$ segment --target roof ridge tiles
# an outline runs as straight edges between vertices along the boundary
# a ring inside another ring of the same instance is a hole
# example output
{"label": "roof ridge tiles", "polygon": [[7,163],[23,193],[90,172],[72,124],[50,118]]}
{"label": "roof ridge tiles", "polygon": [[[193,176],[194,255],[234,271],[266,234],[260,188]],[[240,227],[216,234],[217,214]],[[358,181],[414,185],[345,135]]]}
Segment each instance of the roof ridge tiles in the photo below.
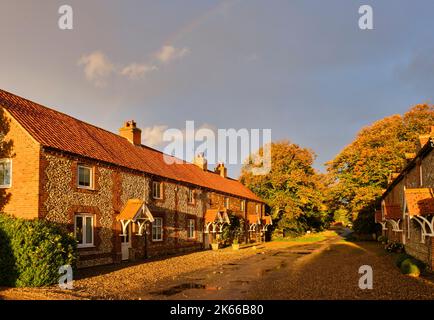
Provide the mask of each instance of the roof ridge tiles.
{"label": "roof ridge tiles", "polygon": [[[221,192],[262,202],[263,201],[239,181],[232,178],[224,178],[210,170],[203,171],[194,164],[167,154],[161,151],[142,144],[135,146],[124,138],[112,132],[81,120],[67,114],[42,105],[0,89],[0,106],[3,105],[18,122],[42,145],[51,148],[124,167],[142,172],[180,181]],[[165,156],[179,160],[179,163],[171,165],[162,159]]]}

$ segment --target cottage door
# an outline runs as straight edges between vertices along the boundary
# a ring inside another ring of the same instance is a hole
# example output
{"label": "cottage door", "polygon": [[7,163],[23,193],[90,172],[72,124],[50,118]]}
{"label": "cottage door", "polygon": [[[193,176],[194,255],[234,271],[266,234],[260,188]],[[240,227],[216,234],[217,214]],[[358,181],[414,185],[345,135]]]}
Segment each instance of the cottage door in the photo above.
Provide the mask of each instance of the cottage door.
{"label": "cottage door", "polygon": [[121,236],[121,244],[122,260],[128,260],[129,258],[129,248],[131,248],[131,223],[129,223],[126,231],[126,235],[125,236]]}

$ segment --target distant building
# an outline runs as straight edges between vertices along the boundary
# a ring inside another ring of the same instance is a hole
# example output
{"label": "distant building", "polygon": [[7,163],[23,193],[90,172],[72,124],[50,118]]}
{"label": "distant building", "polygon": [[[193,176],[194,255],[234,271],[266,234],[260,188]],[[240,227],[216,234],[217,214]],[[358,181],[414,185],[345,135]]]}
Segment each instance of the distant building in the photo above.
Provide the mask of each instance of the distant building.
{"label": "distant building", "polygon": [[404,244],[406,252],[411,255],[426,263],[430,269],[434,269],[434,217],[434,156],[433,147],[434,127],[431,127],[431,134],[420,136],[420,142],[417,154],[406,154],[408,163],[402,172],[391,175],[390,184],[382,196],[381,201],[381,209],[376,212],[375,218],[376,222],[382,224],[382,232],[389,240],[398,242]]}
{"label": "distant building", "polygon": [[256,240],[272,221],[265,213],[263,201],[238,181],[227,177],[226,169],[222,163],[213,171],[208,171],[206,159],[199,155],[192,163],[167,164],[163,159],[164,154],[151,148],[141,145],[141,132],[134,121],[127,121],[117,135],[4,91],[0,90],[0,104],[10,122],[10,131],[6,137],[13,140],[13,156],[9,159],[0,159],[0,188],[5,189],[11,196],[3,211],[14,216],[30,219],[44,219],[60,224],[67,230],[74,233],[78,243],[79,257],[79,268],[117,262],[122,260],[208,248],[211,241],[220,233],[230,213],[246,220],[245,239]]}

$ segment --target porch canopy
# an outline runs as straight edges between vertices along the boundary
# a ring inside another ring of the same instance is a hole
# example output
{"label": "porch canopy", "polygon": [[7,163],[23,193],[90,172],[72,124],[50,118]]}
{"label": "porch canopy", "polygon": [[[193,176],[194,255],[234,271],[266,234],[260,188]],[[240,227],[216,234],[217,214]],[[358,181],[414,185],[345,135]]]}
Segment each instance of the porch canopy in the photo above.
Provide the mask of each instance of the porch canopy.
{"label": "porch canopy", "polygon": [[430,188],[411,188],[405,190],[405,194],[407,209],[410,216],[421,215],[427,215],[434,214],[434,189]]}
{"label": "porch canopy", "polygon": [[118,216],[117,215],[116,220],[120,221],[122,225],[122,232],[121,236],[126,236],[128,224],[132,222],[137,224],[139,228],[138,235],[142,235],[143,229],[146,223],[155,221],[152,214],[147,206],[143,200],[137,199],[129,199]]}
{"label": "porch canopy", "polygon": [[384,208],[384,213],[385,219],[401,219],[403,215],[403,212],[401,206],[398,204],[385,204],[383,208]]}
{"label": "porch canopy", "polygon": [[383,211],[380,209],[375,211],[375,222],[381,224],[383,232],[387,230],[387,222],[383,217]]}
{"label": "porch canopy", "polygon": [[249,225],[249,231],[255,231],[257,226],[259,226],[261,225],[261,221],[259,215],[255,214],[248,214],[247,218]]}
{"label": "porch canopy", "polygon": [[[207,233],[211,232],[213,233],[218,232],[222,232],[223,226],[226,224],[230,224],[229,216],[228,215],[228,211],[226,208],[222,209],[218,208],[220,209],[207,209],[206,213],[205,214],[205,229],[204,233]],[[210,229],[211,226],[211,231]]]}
{"label": "porch canopy", "polygon": [[261,223],[263,226],[263,231],[267,231],[269,226],[273,225],[271,217],[272,216],[266,215],[261,219]]}
{"label": "porch canopy", "polygon": [[398,232],[402,232],[403,231],[400,225],[403,215],[403,211],[401,205],[399,204],[390,203],[386,203],[383,205],[384,215],[384,221],[380,222],[383,226],[383,230],[387,230],[386,225],[387,221],[391,226],[392,224],[392,231]]}
{"label": "porch canopy", "polygon": [[408,214],[408,219],[411,220],[412,219],[418,222],[421,227],[421,232],[422,234],[421,241],[423,244],[425,240],[425,236],[429,236],[434,237],[434,188],[410,188],[405,190],[406,210]]}

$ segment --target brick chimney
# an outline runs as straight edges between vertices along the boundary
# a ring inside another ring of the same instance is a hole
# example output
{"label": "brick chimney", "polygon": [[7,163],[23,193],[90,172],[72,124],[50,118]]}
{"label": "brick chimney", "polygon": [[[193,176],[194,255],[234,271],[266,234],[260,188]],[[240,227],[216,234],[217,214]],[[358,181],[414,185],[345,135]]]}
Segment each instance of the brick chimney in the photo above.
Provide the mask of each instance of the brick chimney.
{"label": "brick chimney", "polygon": [[215,172],[219,174],[221,177],[226,178],[227,176],[227,169],[224,164],[225,163],[220,162],[215,169]]}
{"label": "brick chimney", "polygon": [[207,162],[206,158],[205,158],[203,153],[199,153],[199,154],[195,156],[193,163],[194,164],[200,168],[204,171],[207,171]]}
{"label": "brick chimney", "polygon": [[136,122],[133,120],[129,120],[131,121],[126,121],[123,127],[119,129],[119,135],[125,138],[135,145],[141,145],[141,131],[140,129],[136,127]]}

